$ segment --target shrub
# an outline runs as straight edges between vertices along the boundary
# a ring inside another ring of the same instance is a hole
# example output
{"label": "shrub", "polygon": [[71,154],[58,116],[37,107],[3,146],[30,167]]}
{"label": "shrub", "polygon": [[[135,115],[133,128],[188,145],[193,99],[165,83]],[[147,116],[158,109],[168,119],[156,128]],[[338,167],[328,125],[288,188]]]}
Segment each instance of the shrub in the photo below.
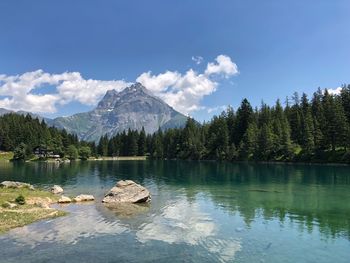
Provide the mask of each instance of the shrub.
{"label": "shrub", "polygon": [[23,195],[19,195],[15,200],[15,202],[21,205],[24,205],[25,203],[25,197]]}
{"label": "shrub", "polygon": [[10,206],[11,205],[7,202],[6,202],[2,204],[1,203],[2,208],[9,208]]}

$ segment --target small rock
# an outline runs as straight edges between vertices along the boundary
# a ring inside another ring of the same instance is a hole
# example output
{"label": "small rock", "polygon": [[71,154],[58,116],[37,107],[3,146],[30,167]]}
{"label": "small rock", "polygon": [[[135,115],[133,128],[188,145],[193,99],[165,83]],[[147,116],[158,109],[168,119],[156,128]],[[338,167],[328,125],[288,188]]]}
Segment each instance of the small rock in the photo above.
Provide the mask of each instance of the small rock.
{"label": "small rock", "polygon": [[27,188],[31,190],[34,190],[34,186],[31,185],[27,183],[11,181],[4,181],[0,183],[0,187],[7,188]]}
{"label": "small rock", "polygon": [[51,193],[55,194],[59,194],[63,193],[63,188],[62,187],[58,185],[54,185],[51,189]]}
{"label": "small rock", "polygon": [[47,204],[49,203],[43,202],[38,202],[37,205],[38,206],[45,209],[50,209],[49,205]]}
{"label": "small rock", "polygon": [[13,203],[7,202],[6,201],[4,207],[11,209],[15,208],[19,205]]}
{"label": "small rock", "polygon": [[58,203],[71,203],[72,201],[70,198],[62,195],[58,201]]}
{"label": "small rock", "polygon": [[74,198],[73,199],[74,202],[79,202],[90,201],[94,201],[95,199],[93,195],[89,195],[81,194],[79,195]]}
{"label": "small rock", "polygon": [[127,180],[123,181],[123,180],[117,183],[115,187],[114,187],[106,194],[104,200],[103,198],[102,202],[107,203],[138,203],[147,202],[151,200],[150,192],[144,187],[138,184],[137,184],[131,180]]}

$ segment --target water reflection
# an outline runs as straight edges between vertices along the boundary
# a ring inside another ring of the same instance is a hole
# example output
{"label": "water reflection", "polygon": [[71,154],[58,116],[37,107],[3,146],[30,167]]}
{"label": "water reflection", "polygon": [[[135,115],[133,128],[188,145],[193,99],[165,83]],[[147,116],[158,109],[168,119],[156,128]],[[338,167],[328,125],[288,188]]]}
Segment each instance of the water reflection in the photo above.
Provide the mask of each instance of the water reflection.
{"label": "water reflection", "polygon": [[184,198],[171,202],[162,209],[160,214],[155,215],[150,223],[142,225],[136,233],[137,239],[143,243],[152,240],[157,240],[171,244],[176,243],[185,243],[191,245],[200,245],[212,253],[215,253],[221,261],[233,260],[236,253],[241,249],[241,245],[239,241],[234,239],[223,239],[217,236],[219,226],[217,226],[209,215],[201,211],[197,203],[190,203]]}
{"label": "water reflection", "polygon": [[212,215],[199,205],[198,196],[204,196],[206,200],[231,217],[240,216],[248,229],[256,220],[277,221],[283,226],[286,222],[299,225],[296,229],[300,232],[310,233],[315,229],[325,238],[350,237],[350,168],[338,166],[247,164],[216,163],[212,162],[140,161],[129,162],[125,161],[107,162],[79,162],[67,164],[49,163],[0,163],[0,180],[13,180],[30,182],[39,186],[48,187],[54,184],[61,184],[69,194],[89,193],[97,196],[97,202],[119,179],[131,179],[148,187],[152,193],[152,207],[135,207],[135,209],[122,209],[111,211],[99,206],[89,206],[81,211],[74,211],[74,217],[63,218],[40,224],[45,224],[52,229],[45,232],[45,228],[36,229],[30,226],[10,232],[21,240],[29,239],[27,233],[33,233],[31,244],[41,241],[73,243],[89,235],[116,235],[133,230],[139,242],[161,241],[170,244],[185,243],[191,245],[201,245],[209,251],[220,251],[219,254],[226,254],[231,258],[234,254],[222,251],[238,251],[242,245],[234,238],[220,238],[218,223],[213,220]]}
{"label": "water reflection", "polygon": [[11,231],[10,235],[18,245],[29,245],[32,249],[44,243],[60,243],[73,245],[85,238],[92,238],[107,234],[119,234],[127,231],[127,227],[122,225],[118,220],[107,220],[96,210],[94,205],[77,205],[71,204],[64,207],[57,207],[70,212],[69,216],[59,218],[52,220],[39,222],[34,224],[15,229]]}

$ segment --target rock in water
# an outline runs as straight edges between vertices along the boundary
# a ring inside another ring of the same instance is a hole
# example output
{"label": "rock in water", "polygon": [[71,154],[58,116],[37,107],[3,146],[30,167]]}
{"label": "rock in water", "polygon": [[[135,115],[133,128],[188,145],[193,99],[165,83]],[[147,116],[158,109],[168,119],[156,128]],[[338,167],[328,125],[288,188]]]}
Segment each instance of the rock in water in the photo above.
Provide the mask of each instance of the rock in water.
{"label": "rock in water", "polygon": [[54,185],[51,189],[51,193],[55,194],[59,194],[63,193],[63,188],[58,185]]}
{"label": "rock in water", "polygon": [[0,183],[0,187],[7,188],[27,188],[33,190],[34,190],[34,186],[31,185],[27,183],[11,181],[2,181],[4,182]]}
{"label": "rock in water", "polygon": [[114,187],[106,194],[104,200],[103,198],[102,202],[107,203],[138,203],[147,202],[151,200],[150,192],[144,187],[135,183],[134,181],[130,180],[122,180],[117,183],[115,187]]}
{"label": "rock in water", "polygon": [[62,195],[60,199],[59,198],[58,203],[71,203],[72,201],[70,198]]}
{"label": "rock in water", "polygon": [[79,202],[90,201],[94,201],[95,199],[93,195],[89,195],[81,194],[79,195],[74,198],[73,199],[74,202]]}

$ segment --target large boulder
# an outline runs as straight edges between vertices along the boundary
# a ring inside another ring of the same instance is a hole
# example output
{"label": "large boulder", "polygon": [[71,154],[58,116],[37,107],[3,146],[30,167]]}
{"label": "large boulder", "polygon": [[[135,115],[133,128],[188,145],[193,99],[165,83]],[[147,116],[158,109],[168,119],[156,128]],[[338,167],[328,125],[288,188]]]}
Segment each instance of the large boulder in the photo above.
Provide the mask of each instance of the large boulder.
{"label": "large boulder", "polygon": [[138,184],[131,180],[124,180],[117,182],[116,186],[111,189],[105,196],[105,197],[102,201],[102,202],[107,203],[138,203],[147,202],[151,200],[150,192],[144,187]]}
{"label": "large boulder", "polygon": [[90,201],[94,201],[95,199],[93,195],[79,194],[81,195],[79,195],[74,198],[73,199],[74,202],[79,202]]}
{"label": "large boulder", "polygon": [[27,188],[33,190],[34,190],[34,186],[31,185],[27,183],[11,181],[4,181],[0,183],[0,187],[5,188]]}
{"label": "large boulder", "polygon": [[63,188],[58,185],[54,185],[51,189],[51,193],[55,194],[59,194],[63,193]]}

